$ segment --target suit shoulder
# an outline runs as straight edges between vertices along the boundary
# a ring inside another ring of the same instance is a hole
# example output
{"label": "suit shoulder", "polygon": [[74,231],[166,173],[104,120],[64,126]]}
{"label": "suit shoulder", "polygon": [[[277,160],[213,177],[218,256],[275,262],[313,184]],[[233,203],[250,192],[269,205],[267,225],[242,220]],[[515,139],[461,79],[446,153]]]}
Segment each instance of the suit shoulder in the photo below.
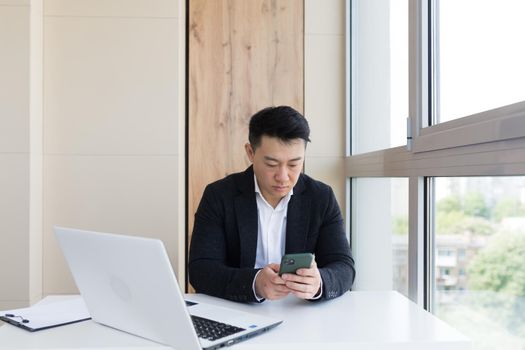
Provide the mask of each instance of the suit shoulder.
{"label": "suit shoulder", "polygon": [[303,174],[302,177],[303,179],[304,193],[315,198],[324,199],[319,202],[330,202],[335,195],[331,187],[323,182],[315,179],[307,175]]}
{"label": "suit shoulder", "polygon": [[333,191],[332,190],[330,186],[318,180],[316,180],[309,176],[305,174],[302,175],[304,182],[305,190],[311,191],[316,194],[319,195],[325,194],[324,195],[328,194]]}
{"label": "suit shoulder", "polygon": [[239,185],[244,182],[245,178],[245,172],[240,172],[238,173],[234,173],[227,176],[211,183],[206,186],[206,191],[212,191],[216,193],[230,193],[228,194],[236,193],[241,186]]}

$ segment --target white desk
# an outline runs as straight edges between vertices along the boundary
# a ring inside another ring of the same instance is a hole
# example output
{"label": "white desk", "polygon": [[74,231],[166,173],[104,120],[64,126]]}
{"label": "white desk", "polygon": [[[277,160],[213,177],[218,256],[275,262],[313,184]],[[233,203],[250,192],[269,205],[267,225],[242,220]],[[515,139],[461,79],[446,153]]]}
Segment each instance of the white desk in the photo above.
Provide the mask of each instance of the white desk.
{"label": "white desk", "polygon": [[[234,303],[200,294],[187,295],[187,299],[232,307],[284,319],[283,323],[269,332],[233,346],[231,350],[257,350],[268,349],[272,350],[349,349],[353,350],[392,349],[441,349],[470,349],[470,341],[460,333],[396,292],[348,292],[340,298],[326,302],[314,303],[302,301],[292,297],[279,301],[267,302],[258,305]],[[31,333],[10,325],[0,326],[0,349],[103,349],[107,350],[126,349],[143,350],[156,349],[169,349],[168,347],[103,326],[91,321]],[[46,297],[42,302],[49,302],[63,297]]]}

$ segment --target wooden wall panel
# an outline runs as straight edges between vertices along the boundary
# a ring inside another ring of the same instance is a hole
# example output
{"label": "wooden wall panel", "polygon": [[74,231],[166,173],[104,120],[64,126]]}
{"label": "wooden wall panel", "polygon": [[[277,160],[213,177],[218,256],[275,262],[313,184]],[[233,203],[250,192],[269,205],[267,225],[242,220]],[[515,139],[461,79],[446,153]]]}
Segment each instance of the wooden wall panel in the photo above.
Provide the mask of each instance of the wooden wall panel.
{"label": "wooden wall panel", "polygon": [[190,0],[188,28],[189,36],[189,66],[188,175],[189,188],[188,209],[188,231],[191,236],[194,215],[206,184],[232,173],[244,170],[250,164],[244,152],[244,145],[247,141],[248,123],[250,115],[264,107],[274,105],[290,105],[302,112],[304,107],[303,85],[304,81],[304,0]]}

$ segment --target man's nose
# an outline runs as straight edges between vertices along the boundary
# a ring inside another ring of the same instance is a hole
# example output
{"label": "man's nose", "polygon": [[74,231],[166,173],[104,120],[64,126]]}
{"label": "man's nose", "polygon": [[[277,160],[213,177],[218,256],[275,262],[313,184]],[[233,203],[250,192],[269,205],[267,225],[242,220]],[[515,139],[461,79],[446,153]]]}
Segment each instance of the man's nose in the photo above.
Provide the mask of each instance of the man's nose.
{"label": "man's nose", "polygon": [[288,170],[286,166],[283,166],[279,167],[275,177],[277,181],[282,182],[288,181],[289,177],[288,176]]}

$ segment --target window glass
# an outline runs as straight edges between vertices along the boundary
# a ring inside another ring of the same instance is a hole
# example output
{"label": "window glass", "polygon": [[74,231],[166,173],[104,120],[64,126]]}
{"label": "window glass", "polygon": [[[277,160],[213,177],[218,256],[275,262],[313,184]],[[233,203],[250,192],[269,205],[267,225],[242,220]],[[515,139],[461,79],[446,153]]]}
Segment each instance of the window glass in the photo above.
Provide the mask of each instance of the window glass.
{"label": "window glass", "polygon": [[359,272],[356,276],[355,288],[362,290],[396,290],[408,297],[408,178],[358,178],[353,180],[353,189],[352,193],[353,223],[352,243],[356,261],[356,268]]}
{"label": "window glass", "polygon": [[525,349],[525,177],[455,177],[453,178],[434,178],[435,193],[434,208],[435,217],[434,238],[434,279],[433,310],[436,315],[457,328],[474,341],[476,349]]}
{"label": "window glass", "polygon": [[435,37],[438,44],[436,48],[436,61],[437,66],[435,80],[437,92],[435,96],[437,105],[436,122],[443,122],[525,100],[525,90],[523,82],[525,78],[525,47],[522,43],[525,35],[525,22],[522,17],[525,12],[525,0],[501,0],[497,2],[486,0],[438,0],[438,17]]}
{"label": "window glass", "polygon": [[406,144],[406,120],[408,116],[408,0],[359,0],[352,2],[352,31],[351,35],[352,47],[352,88],[354,92],[351,103],[352,135],[352,154],[364,153]]}

